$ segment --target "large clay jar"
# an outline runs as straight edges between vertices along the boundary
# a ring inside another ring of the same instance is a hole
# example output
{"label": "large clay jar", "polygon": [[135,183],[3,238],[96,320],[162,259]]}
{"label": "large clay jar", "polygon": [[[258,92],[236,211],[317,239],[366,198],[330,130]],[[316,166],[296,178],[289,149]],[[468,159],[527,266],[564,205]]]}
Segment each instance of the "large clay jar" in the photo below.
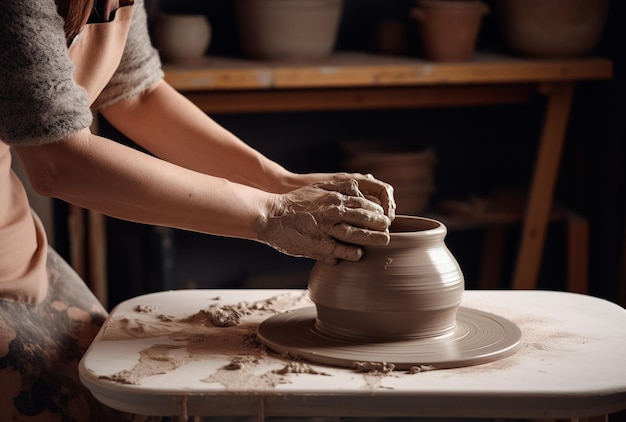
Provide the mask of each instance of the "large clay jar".
{"label": "large clay jar", "polygon": [[417,0],[416,5],[411,11],[411,17],[417,21],[419,33],[425,57],[430,60],[443,62],[458,61],[464,61],[470,59],[474,52],[483,17],[489,12],[488,6],[479,0]]}
{"label": "large clay jar", "polygon": [[439,336],[452,332],[456,326],[456,314],[464,293],[464,277],[458,264],[444,242],[447,231],[442,223],[432,219],[407,216],[397,216],[390,229],[391,242],[385,247],[366,247],[363,258],[359,262],[342,261],[335,265],[330,265],[319,262],[314,265],[309,277],[309,294],[317,309],[316,329],[328,336],[367,341],[403,340]]}
{"label": "large clay jar", "polygon": [[251,58],[267,60],[317,60],[325,58],[331,54],[334,49],[343,5],[342,0],[236,0],[236,8],[240,38],[244,53]]}
{"label": "large clay jar", "polygon": [[169,62],[183,62],[201,58],[206,52],[210,44],[212,31],[210,24],[206,16],[197,14],[193,15],[181,14],[167,14],[163,13],[158,15],[155,20],[154,29],[154,42],[163,60]]}
{"label": "large clay jar", "polygon": [[600,39],[608,11],[610,0],[499,0],[496,4],[503,34],[511,49],[522,55],[543,58],[562,58],[583,56],[592,52]]}

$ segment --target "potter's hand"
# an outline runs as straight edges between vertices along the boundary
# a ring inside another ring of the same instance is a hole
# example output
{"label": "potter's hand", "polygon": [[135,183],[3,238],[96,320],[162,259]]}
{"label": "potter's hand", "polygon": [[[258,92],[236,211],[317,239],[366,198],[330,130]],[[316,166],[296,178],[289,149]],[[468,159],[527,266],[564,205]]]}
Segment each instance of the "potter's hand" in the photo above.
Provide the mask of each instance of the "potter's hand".
{"label": "potter's hand", "polygon": [[390,221],[393,221],[395,217],[396,204],[394,199],[392,186],[375,178],[370,174],[365,175],[356,173],[346,174],[336,174],[337,180],[345,180],[345,178],[354,179],[358,184],[358,189],[363,193],[366,198],[379,204],[383,208],[385,215],[389,217]]}
{"label": "potter's hand", "polygon": [[392,221],[395,217],[396,205],[394,199],[392,186],[375,178],[371,174],[347,173],[344,172],[340,173],[314,173],[303,175],[312,183],[324,182],[327,190],[338,190],[331,187],[333,184],[340,185],[344,185],[350,181],[356,181],[356,189],[362,193],[366,198],[380,205],[383,209],[385,215]]}
{"label": "potter's hand", "polygon": [[[362,184],[353,177],[312,184],[282,195],[277,195],[266,217],[255,222],[255,229],[259,240],[270,245],[280,251],[289,255],[307,257],[333,264],[339,259],[358,261],[363,254],[360,246],[375,245],[386,245],[389,241],[388,229],[391,221],[380,204],[367,198],[359,188]],[[372,187],[366,183],[367,189]],[[363,179],[369,183],[369,178]]]}

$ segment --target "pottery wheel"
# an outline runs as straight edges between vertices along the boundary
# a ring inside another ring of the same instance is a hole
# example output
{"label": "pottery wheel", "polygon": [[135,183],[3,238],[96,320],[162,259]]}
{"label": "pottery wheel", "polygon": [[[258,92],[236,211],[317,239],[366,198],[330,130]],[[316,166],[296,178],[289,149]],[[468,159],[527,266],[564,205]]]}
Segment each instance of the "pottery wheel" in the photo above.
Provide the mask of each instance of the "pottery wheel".
{"label": "pottery wheel", "polygon": [[406,370],[417,365],[432,365],[435,369],[450,368],[480,364],[499,359],[512,354],[520,343],[521,331],[515,324],[499,316],[473,309],[460,307],[457,314],[456,327],[452,332],[439,336],[400,341],[368,342],[332,337],[319,331],[315,326],[316,316],[316,308],[312,306],[285,313],[272,316],[261,323],[257,332],[260,341],[276,352],[289,354],[315,363],[352,368],[355,362],[380,362],[393,363],[396,370]]}

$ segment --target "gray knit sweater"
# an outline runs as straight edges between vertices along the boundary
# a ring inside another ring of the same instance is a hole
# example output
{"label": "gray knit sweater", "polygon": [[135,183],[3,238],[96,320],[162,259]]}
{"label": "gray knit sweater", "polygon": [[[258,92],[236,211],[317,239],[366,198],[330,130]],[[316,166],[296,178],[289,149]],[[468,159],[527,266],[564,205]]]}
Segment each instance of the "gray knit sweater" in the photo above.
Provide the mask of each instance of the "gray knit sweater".
{"label": "gray knit sweater", "polygon": [[[57,13],[54,0],[0,0],[0,140],[9,144],[36,145],[59,140],[90,125],[92,118],[85,90],[77,85],[72,78],[74,66],[68,55],[62,19]],[[132,23],[120,66],[93,106],[94,110],[99,109],[136,95],[164,76],[158,54],[150,43],[143,0],[136,0]]]}

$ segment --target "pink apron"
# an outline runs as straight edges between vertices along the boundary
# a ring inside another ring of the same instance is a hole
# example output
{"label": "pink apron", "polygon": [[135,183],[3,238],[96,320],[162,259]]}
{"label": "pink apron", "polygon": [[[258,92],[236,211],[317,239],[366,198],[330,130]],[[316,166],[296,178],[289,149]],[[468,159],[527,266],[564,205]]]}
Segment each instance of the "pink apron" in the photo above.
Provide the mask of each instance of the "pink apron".
{"label": "pink apron", "polygon": [[[37,216],[31,210],[23,186],[11,169],[11,155],[7,144],[0,142],[0,299],[11,300],[26,303],[40,303],[46,296],[48,285],[46,270],[47,240],[44,228]],[[74,76],[77,83],[86,89],[90,105],[92,104],[108,83],[120,62],[129,30],[134,8],[131,1],[119,1],[124,6],[115,11],[115,17],[112,21],[103,23],[91,23],[85,26],[69,48],[69,56],[76,66]]]}

